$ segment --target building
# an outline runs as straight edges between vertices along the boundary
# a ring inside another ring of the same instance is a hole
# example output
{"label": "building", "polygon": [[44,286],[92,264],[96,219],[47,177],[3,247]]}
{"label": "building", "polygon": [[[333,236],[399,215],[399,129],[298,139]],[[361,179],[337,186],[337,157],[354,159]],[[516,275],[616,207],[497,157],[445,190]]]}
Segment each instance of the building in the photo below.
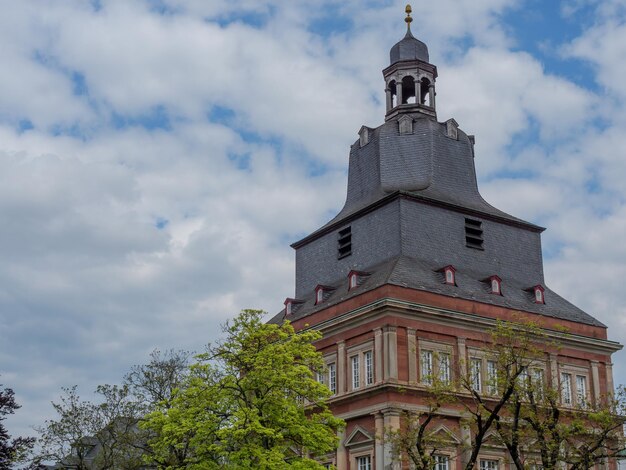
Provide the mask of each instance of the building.
{"label": "building", "polygon": [[[340,470],[391,469],[391,450],[382,437],[384,428],[399,428],[401,410],[421,406],[427,385],[425,368],[432,372],[434,356],[445,374],[468,374],[468,368],[483,378],[490,372],[482,351],[485,346],[485,333],[500,319],[508,320],[522,312],[525,318],[538,322],[547,331],[561,331],[562,349],[545,353],[545,377],[573,401],[597,399],[613,389],[611,355],[622,346],[607,339],[607,327],[551,290],[544,280],[541,243],[543,228],[498,210],[483,199],[478,190],[474,162],[474,136],[465,134],[454,119],[438,122],[435,96],[438,68],[430,63],[427,45],[412,36],[408,11],[406,36],[390,50],[390,65],[383,70],[386,96],[385,122],[376,128],[360,127],[358,140],[351,146],[346,203],[338,215],[322,227],[291,246],[296,250],[295,297],[285,300],[285,309],[271,321],[290,320],[296,328],[315,327],[325,334],[317,346],[328,363],[328,375],[323,378],[333,392],[332,410],[347,421],[337,454],[328,458]],[[479,467],[492,470],[506,465],[499,450],[484,454]],[[444,429],[460,446],[467,437],[461,429]],[[459,458],[438,469],[464,468]]]}

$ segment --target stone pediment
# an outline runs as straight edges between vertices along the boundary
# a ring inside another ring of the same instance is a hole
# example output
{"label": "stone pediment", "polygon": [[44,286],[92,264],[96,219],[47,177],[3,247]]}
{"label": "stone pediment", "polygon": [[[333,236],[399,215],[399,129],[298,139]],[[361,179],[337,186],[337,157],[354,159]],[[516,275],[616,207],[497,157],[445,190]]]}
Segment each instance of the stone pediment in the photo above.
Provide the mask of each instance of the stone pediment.
{"label": "stone pediment", "polygon": [[371,444],[374,440],[374,437],[366,430],[360,426],[356,426],[349,436],[346,439],[344,443],[345,447],[352,447]]}

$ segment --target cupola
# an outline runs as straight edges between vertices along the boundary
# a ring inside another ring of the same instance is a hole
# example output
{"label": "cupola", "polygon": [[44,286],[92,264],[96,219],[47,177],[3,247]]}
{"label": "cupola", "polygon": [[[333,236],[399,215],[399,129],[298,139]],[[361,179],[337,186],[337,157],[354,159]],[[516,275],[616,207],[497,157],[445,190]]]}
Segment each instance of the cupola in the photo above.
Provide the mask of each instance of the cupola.
{"label": "cupola", "polygon": [[415,38],[412,34],[410,26],[413,19],[411,15],[412,10],[410,5],[407,5],[405,22],[407,23],[407,31],[405,37],[391,48],[390,55],[390,66],[383,71],[386,85],[386,120],[405,112],[417,112],[436,117],[435,106],[435,80],[437,76],[437,71],[435,66],[429,63],[429,57],[427,45]]}

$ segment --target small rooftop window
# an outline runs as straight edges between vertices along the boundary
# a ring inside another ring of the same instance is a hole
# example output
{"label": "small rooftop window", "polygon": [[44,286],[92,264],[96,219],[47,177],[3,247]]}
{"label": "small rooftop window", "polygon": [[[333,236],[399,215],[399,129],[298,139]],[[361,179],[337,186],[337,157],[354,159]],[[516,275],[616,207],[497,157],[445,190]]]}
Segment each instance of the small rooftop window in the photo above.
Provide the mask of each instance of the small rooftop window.
{"label": "small rooftop window", "polygon": [[348,274],[349,287],[349,290],[353,289],[357,287],[363,282],[364,278],[370,275],[370,273],[353,270]]}
{"label": "small rooftop window", "polygon": [[322,285],[318,285],[315,289],[315,305],[317,305],[325,301],[335,289],[336,288]]}
{"label": "small rooftop window", "polygon": [[466,246],[471,248],[483,250],[483,235],[482,222],[478,220],[467,218],[465,218],[465,236]]}
{"label": "small rooftop window", "polygon": [[540,304],[545,304],[545,297],[544,292],[545,294],[545,290],[541,285],[537,285],[533,287],[534,293],[535,303]]}
{"label": "small rooftop window", "polygon": [[498,295],[502,295],[501,288],[501,279],[496,275],[494,275],[489,278],[491,293],[494,294]]}
{"label": "small rooftop window", "polygon": [[456,269],[451,265],[449,265],[438,271],[443,272],[444,276],[444,280],[445,284],[452,285],[456,285]]}
{"label": "small rooftop window", "polygon": [[285,307],[285,312],[286,316],[292,315],[296,310],[299,305],[303,303],[303,302],[304,301],[291,298],[287,298],[284,303]]}

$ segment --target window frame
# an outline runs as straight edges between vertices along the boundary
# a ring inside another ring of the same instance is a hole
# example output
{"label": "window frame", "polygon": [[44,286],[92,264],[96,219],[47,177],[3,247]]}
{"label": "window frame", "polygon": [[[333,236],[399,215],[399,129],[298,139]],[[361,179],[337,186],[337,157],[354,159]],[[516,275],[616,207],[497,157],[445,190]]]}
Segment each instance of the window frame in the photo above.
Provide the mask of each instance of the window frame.
{"label": "window frame", "polygon": [[[439,380],[442,384],[452,384],[454,379],[455,349],[453,344],[418,338],[418,348],[417,355],[419,371],[419,383],[428,386],[432,386],[435,379]],[[441,373],[441,357],[447,357],[447,365],[448,375],[447,380],[443,380]],[[424,364],[423,355],[430,352],[430,370],[428,374],[424,374]]]}
{"label": "window frame", "polygon": [[[348,359],[348,379],[349,391],[356,391],[374,385],[378,379],[376,376],[375,363],[375,352],[373,339],[368,341],[351,347],[349,347],[346,352],[346,356]],[[358,386],[355,386],[354,368],[353,359],[353,358],[358,357]],[[368,374],[367,353],[370,353],[371,360],[369,364],[371,367],[370,373],[371,379],[371,383],[368,379]]]}

